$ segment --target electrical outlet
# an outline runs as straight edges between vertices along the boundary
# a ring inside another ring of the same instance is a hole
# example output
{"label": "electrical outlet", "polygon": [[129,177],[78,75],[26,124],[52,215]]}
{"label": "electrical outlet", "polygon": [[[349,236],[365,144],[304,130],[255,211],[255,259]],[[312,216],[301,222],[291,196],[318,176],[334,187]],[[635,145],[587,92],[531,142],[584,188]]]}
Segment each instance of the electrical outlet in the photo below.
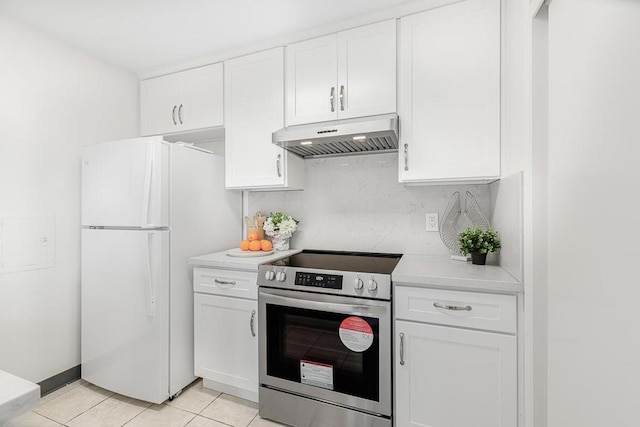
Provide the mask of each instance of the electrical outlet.
{"label": "electrical outlet", "polygon": [[426,231],[432,232],[436,232],[439,231],[438,218],[438,213],[427,213],[426,216]]}

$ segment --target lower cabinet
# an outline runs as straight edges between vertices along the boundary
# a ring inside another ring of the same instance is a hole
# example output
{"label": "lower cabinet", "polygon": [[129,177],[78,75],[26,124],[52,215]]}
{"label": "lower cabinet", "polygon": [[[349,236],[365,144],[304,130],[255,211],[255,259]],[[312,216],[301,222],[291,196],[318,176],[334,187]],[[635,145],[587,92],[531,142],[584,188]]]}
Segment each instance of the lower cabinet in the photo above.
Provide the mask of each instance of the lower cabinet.
{"label": "lower cabinet", "polygon": [[[513,307],[502,299],[495,302],[483,301],[482,305],[464,302],[466,292],[449,292],[435,291],[435,297],[426,290],[423,298],[415,288],[403,299],[403,292],[398,292],[400,298],[396,298],[397,317],[410,317],[411,321],[395,320],[395,414],[397,427],[419,426],[446,427],[514,427],[518,426],[517,339],[515,334],[499,332],[489,332],[458,327],[467,315],[471,320],[475,310],[487,309],[495,314],[515,307],[515,295]],[[429,314],[424,318],[443,324],[423,323],[418,316],[420,311]],[[469,293],[469,301],[473,301],[476,295],[491,298],[491,295]],[[441,313],[428,313],[437,304]],[[429,302],[423,306],[425,310],[415,310],[424,302]],[[447,325],[448,319],[458,326]]]}
{"label": "lower cabinet", "polygon": [[203,378],[204,386],[257,402],[258,394],[258,330],[257,301],[223,296],[195,293],[194,300],[194,309],[195,323],[194,327],[195,357],[195,375]]}

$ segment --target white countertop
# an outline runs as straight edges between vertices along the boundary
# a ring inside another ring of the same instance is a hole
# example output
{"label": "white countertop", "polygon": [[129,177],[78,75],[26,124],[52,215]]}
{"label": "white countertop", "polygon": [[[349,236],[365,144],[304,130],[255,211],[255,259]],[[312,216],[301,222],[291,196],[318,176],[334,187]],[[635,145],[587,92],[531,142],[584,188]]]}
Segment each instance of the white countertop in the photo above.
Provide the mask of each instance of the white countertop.
{"label": "white countertop", "polygon": [[489,265],[474,265],[469,262],[451,260],[448,256],[436,256],[404,254],[392,274],[393,285],[404,285],[420,287],[430,287],[492,291],[523,292],[523,285],[506,271],[499,266]]}
{"label": "white countertop", "polygon": [[189,258],[189,264],[199,266],[226,269],[249,271],[257,271],[259,265],[285,258],[294,254],[301,252],[301,249],[292,249],[285,251],[275,251],[270,255],[251,257],[232,257],[227,255],[227,250],[195,257]]}
{"label": "white countertop", "polygon": [[40,386],[36,384],[21,378],[0,370],[0,425],[4,425],[4,422],[30,410],[40,400]]}

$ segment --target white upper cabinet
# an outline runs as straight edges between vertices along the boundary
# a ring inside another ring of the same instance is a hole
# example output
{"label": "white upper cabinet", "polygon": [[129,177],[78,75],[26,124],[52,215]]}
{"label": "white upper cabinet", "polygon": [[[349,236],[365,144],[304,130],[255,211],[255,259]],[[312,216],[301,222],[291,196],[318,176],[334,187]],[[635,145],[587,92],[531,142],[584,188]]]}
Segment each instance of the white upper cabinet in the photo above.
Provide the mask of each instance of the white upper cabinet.
{"label": "white upper cabinet", "polygon": [[338,118],[349,118],[396,112],[396,19],[387,21],[338,33]]}
{"label": "white upper cabinet", "polygon": [[223,126],[223,64],[219,63],[142,81],[140,86],[141,118],[141,136],[161,135],[219,126]]}
{"label": "white upper cabinet", "polygon": [[272,133],[284,127],[284,47],[269,50],[233,59],[225,62],[225,149],[226,183],[227,188],[264,190],[291,189],[299,189],[303,188],[304,172],[304,164],[302,159],[272,144]]}
{"label": "white upper cabinet", "polygon": [[159,135],[176,132],[178,128],[177,109],[179,105],[179,79],[177,73],[165,76],[141,81],[140,86],[140,106],[141,128],[140,132],[142,136]]}
{"label": "white upper cabinet", "polygon": [[399,55],[400,89],[399,114],[400,118],[399,181],[406,183],[422,183],[452,181],[490,181],[500,177],[500,0],[468,0],[406,17],[400,19],[400,51]]}
{"label": "white upper cabinet", "polygon": [[294,44],[287,46],[286,86],[287,90],[287,126],[299,124],[396,112],[396,20],[389,20]]}
{"label": "white upper cabinet", "polygon": [[336,92],[337,64],[337,35],[331,35],[287,46],[287,70],[286,74],[287,94],[287,125],[324,121],[335,119],[337,114],[336,105],[337,96]]}
{"label": "white upper cabinet", "polygon": [[218,63],[212,65],[188,70],[181,73],[183,106],[182,115],[178,117],[185,129],[198,129],[216,126],[222,126],[224,123],[223,88],[223,63]]}

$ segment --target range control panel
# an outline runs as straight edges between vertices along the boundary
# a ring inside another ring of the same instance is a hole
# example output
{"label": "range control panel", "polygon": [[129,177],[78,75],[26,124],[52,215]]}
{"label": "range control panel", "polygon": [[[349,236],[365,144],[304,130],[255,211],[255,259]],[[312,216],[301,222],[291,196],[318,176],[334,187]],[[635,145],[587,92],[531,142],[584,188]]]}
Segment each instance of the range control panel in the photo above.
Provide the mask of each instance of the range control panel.
{"label": "range control panel", "polygon": [[286,266],[264,264],[259,266],[257,282],[258,286],[265,287],[348,296],[382,300],[391,300],[391,276],[387,274],[377,274],[361,272],[350,272],[338,270],[325,270],[321,272],[314,272],[303,269],[298,269]]}
{"label": "range control panel", "polygon": [[294,284],[298,286],[306,286],[323,288],[334,289],[342,289],[342,285],[343,277],[339,275],[335,275],[301,272],[296,272]]}

